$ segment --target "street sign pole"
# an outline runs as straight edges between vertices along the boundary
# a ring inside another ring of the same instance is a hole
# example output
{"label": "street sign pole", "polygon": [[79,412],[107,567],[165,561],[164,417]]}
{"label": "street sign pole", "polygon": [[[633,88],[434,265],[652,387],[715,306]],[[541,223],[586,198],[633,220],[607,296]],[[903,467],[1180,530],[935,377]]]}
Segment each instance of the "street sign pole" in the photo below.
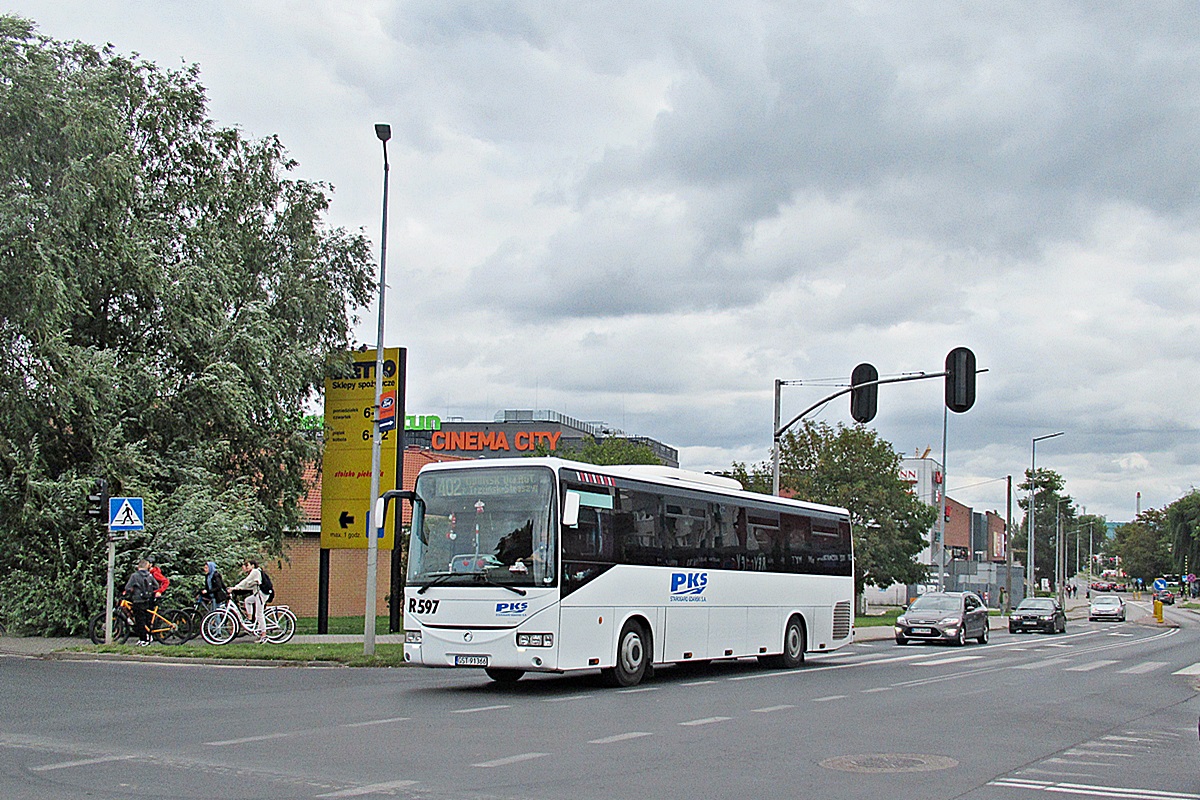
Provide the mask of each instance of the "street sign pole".
{"label": "street sign pole", "polygon": [[115,538],[109,525],[104,526],[107,534],[107,576],[106,599],[105,632],[104,644],[112,644],[113,609],[115,597],[115,589],[114,585],[115,575]]}

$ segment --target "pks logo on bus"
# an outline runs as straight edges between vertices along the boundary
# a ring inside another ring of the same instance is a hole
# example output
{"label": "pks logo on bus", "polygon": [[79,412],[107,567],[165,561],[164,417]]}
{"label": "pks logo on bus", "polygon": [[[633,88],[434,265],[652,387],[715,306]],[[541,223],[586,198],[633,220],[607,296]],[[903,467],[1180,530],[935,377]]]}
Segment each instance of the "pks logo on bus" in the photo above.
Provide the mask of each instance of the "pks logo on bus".
{"label": "pks logo on bus", "polygon": [[703,572],[672,573],[670,602],[707,602],[703,594],[708,582],[708,572]]}
{"label": "pks logo on bus", "polygon": [[523,616],[527,613],[529,602],[498,602],[496,606],[495,612],[497,616],[508,617]]}

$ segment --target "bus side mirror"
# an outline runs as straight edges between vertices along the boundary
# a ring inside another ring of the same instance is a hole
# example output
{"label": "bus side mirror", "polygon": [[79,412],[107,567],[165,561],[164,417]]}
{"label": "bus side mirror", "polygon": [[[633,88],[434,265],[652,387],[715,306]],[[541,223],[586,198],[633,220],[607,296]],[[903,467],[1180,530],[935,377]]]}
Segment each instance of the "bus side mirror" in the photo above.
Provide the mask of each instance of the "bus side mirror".
{"label": "bus side mirror", "polygon": [[567,491],[565,497],[562,519],[563,526],[573,528],[578,526],[581,495],[573,491]]}

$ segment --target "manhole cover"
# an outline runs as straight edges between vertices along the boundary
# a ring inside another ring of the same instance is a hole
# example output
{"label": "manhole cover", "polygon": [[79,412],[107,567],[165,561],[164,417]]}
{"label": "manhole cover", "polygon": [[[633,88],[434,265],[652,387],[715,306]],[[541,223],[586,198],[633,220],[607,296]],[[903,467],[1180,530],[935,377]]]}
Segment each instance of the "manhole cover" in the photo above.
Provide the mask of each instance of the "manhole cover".
{"label": "manhole cover", "polygon": [[867,754],[836,757],[821,761],[820,765],[826,768],[849,772],[878,773],[915,772],[948,769],[958,765],[957,761],[949,757],[934,755],[889,753],[891,754]]}

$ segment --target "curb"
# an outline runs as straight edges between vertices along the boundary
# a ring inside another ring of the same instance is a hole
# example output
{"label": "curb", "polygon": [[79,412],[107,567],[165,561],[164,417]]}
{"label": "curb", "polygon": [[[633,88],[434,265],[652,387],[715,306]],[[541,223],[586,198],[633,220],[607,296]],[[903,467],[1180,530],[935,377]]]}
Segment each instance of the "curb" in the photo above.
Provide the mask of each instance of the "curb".
{"label": "curb", "polygon": [[288,668],[305,667],[328,668],[348,668],[348,665],[330,661],[299,661],[283,659],[261,659],[181,656],[175,657],[162,655],[64,651],[56,651],[33,656],[45,660],[68,661],[104,661],[170,664],[251,666]]}

